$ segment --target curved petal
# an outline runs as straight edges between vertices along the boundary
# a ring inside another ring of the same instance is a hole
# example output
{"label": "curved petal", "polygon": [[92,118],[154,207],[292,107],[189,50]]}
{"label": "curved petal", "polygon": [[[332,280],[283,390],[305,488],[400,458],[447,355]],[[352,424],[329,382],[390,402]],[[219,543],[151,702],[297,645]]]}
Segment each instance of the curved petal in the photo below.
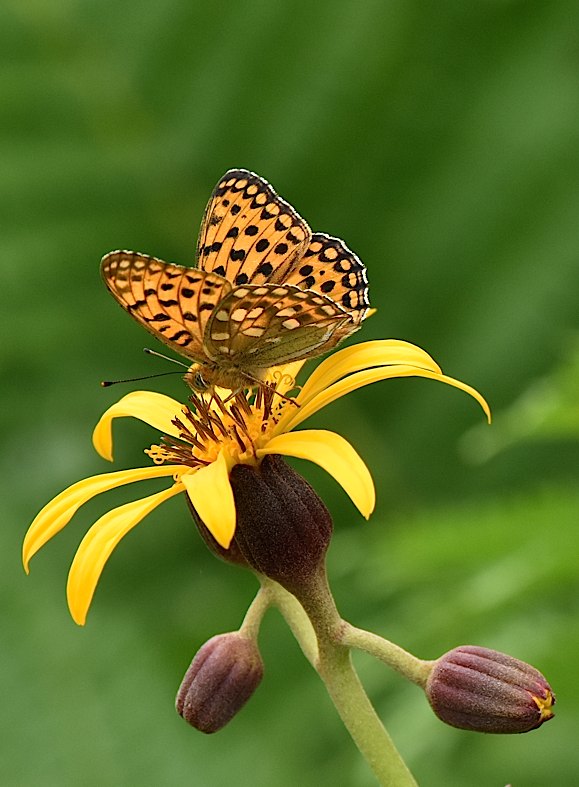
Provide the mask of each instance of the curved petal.
{"label": "curved petal", "polygon": [[103,515],[89,530],[81,542],[71,565],[67,585],[67,596],[69,608],[74,621],[83,626],[99,579],[107,559],[121,539],[152,510],[167,499],[183,491],[183,484],[177,483],[171,487],[150,496],[118,507]]}
{"label": "curved petal", "polygon": [[223,548],[228,549],[235,531],[236,519],[236,513],[233,493],[229,479],[229,467],[224,451],[221,451],[217,459],[210,464],[192,473],[185,474],[180,479],[184,485],[191,501],[200,518],[216,540]]}
{"label": "curved petal", "polygon": [[323,430],[305,430],[297,432],[282,434],[272,438],[265,447],[256,451],[259,457],[269,454],[277,454],[310,460],[325,469],[343,488],[367,520],[375,507],[375,488],[368,468],[352,446],[343,438],[334,432]]}
{"label": "curved petal", "polygon": [[106,411],[101,417],[93,432],[93,444],[97,452],[105,459],[112,461],[113,457],[112,448],[112,419],[119,417],[135,417],[150,425],[163,434],[178,437],[179,433],[178,429],[171,423],[172,419],[181,415],[183,405],[169,397],[155,392],[141,391],[136,391],[128,394],[110,407]]}
{"label": "curved petal", "polygon": [[40,511],[29,528],[24,540],[22,557],[25,571],[29,572],[29,562],[33,555],[49,540],[66,526],[78,508],[90,499],[100,493],[128,483],[153,478],[173,475],[183,469],[181,465],[164,465],[113,472],[90,477],[82,480],[69,487],[54,498]]}
{"label": "curved petal", "polygon": [[442,373],[441,369],[428,353],[415,345],[405,341],[392,339],[363,342],[343,349],[325,359],[312,373],[303,387],[298,398],[299,404],[305,404],[316,395],[344,376],[361,370],[388,365],[407,365],[427,369],[436,373]]}
{"label": "curved petal", "polygon": [[360,387],[382,380],[396,377],[419,376],[443,382],[466,392],[478,401],[490,422],[491,416],[489,407],[486,401],[478,391],[462,382],[448,376],[412,366],[402,365],[373,368],[355,373],[330,386],[313,397],[304,405],[292,413],[290,418],[280,421],[276,428],[276,434],[282,428],[286,431],[291,430],[307,418],[333,401]]}

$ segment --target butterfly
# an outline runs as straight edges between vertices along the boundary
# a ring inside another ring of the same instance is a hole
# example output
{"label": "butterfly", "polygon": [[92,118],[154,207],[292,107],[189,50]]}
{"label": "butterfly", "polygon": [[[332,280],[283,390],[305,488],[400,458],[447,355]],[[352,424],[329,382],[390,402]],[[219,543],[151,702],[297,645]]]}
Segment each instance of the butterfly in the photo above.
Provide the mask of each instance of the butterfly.
{"label": "butterfly", "polygon": [[197,267],[185,267],[132,251],[112,251],[101,260],[103,281],[120,305],[138,322],[171,349],[193,362],[184,378],[193,390],[201,393],[217,386],[236,391],[261,385],[268,368],[324,354],[359,328],[369,311],[367,269],[357,256],[338,238],[312,231],[302,217],[261,177],[244,169],[230,169],[212,191],[201,225],[196,254]]}

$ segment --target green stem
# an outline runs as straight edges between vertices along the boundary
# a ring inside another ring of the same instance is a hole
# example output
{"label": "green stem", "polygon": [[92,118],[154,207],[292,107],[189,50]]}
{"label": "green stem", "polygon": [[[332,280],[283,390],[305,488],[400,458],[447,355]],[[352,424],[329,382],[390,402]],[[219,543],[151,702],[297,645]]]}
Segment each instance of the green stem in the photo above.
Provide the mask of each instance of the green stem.
{"label": "green stem", "polygon": [[[383,787],[416,787],[416,783],[381,722],[369,700],[352,664],[349,649],[342,641],[345,624],[339,614],[329,589],[324,570],[311,585],[300,593],[301,610],[298,615],[294,597],[278,585],[275,590],[274,602],[288,621],[293,617],[292,628],[304,650],[311,650],[308,644],[305,649],[300,636],[308,629],[303,620],[309,618],[309,624],[317,639],[317,657],[315,665],[340,716],[358,748]],[[264,579],[264,588],[269,589],[276,584]],[[298,616],[303,619],[295,626]]]}
{"label": "green stem", "polygon": [[419,659],[399,646],[373,633],[355,627],[344,621],[341,636],[341,643],[348,647],[362,650],[379,659],[422,688],[424,688],[435,661],[428,661]]}
{"label": "green stem", "polygon": [[259,577],[262,584],[262,593],[266,593],[270,604],[277,606],[290,628],[308,661],[316,668],[318,657],[318,646],[315,632],[309,619],[305,613],[303,608],[297,599],[280,585],[264,577]]}
{"label": "green stem", "polygon": [[263,616],[272,603],[272,599],[271,595],[266,588],[261,587],[247,611],[239,631],[242,635],[257,642],[260,627]]}

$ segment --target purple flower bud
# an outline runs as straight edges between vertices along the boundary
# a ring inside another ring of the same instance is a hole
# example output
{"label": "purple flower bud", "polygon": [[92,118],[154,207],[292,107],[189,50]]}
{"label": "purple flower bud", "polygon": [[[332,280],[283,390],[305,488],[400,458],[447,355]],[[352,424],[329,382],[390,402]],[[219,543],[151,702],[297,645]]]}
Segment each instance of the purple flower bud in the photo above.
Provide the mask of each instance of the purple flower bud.
{"label": "purple flower bud", "polygon": [[333,530],[333,524],[327,508],[309,484],[278,455],[266,455],[258,466],[243,464],[234,465],[230,475],[237,515],[235,535],[228,550],[218,544],[190,505],[198,528],[206,543],[213,552],[226,561],[248,567],[276,581],[295,594],[316,574],[323,563]]}
{"label": "purple flower bud", "polygon": [[552,707],[555,702],[555,696],[543,675],[533,667],[508,655],[482,647],[472,646],[460,646],[448,652],[436,661],[426,684],[426,694],[435,714],[449,725],[463,729],[491,733],[518,733],[530,731],[553,717]]}
{"label": "purple flower bud", "polygon": [[278,455],[267,455],[258,467],[246,465],[235,465],[230,476],[237,512],[237,521],[234,541],[248,563],[257,571],[278,582],[291,592],[295,593],[315,575],[323,563],[333,530],[332,520],[326,507],[310,485]]}
{"label": "purple flower bud", "polygon": [[197,653],[185,675],[178,692],[176,700],[176,710],[190,725],[207,734],[216,732],[225,726],[241,709],[259,685],[263,675],[263,663],[256,642],[235,632],[215,636],[205,643]]}

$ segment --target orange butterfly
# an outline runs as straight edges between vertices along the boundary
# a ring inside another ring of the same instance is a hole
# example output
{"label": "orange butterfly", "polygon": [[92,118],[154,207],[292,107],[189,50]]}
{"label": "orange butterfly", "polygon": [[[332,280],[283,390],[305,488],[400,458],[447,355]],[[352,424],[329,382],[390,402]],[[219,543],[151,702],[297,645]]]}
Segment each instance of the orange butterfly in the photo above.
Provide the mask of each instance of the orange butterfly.
{"label": "orange butterfly", "polygon": [[191,268],[169,263],[147,255],[128,251],[113,251],[104,257],[100,267],[106,285],[121,306],[158,339],[193,362],[184,378],[194,390],[204,392],[216,385],[236,391],[260,384],[268,368],[323,354],[359,328],[369,310],[366,268],[341,240],[322,233],[313,233],[296,211],[275,192],[268,182],[250,171],[237,169],[228,171],[214,189],[203,218],[197,248],[197,267]]}

